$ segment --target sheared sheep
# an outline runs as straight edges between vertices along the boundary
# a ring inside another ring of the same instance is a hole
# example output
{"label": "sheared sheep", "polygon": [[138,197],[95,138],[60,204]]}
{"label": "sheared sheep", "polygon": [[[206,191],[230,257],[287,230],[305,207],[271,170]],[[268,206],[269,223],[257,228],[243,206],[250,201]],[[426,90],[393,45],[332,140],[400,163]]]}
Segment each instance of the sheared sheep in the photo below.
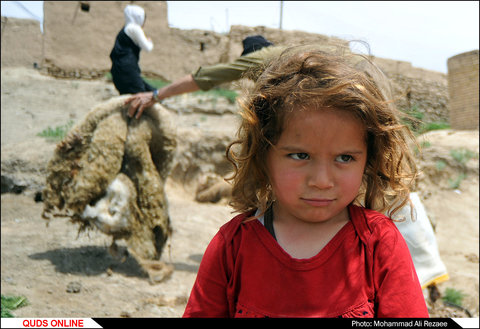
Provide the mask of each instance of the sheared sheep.
{"label": "sheared sheep", "polygon": [[124,103],[127,96],[120,96],[103,103],[91,110],[83,121],[74,127],[58,145],[47,167],[46,187],[43,192],[44,208],[43,217],[48,220],[53,216],[71,217],[72,222],[80,224],[79,231],[96,228],[113,237],[112,252],[116,250],[115,240],[125,239],[130,253],[134,256],[148,273],[152,282],[161,281],[173,271],[172,267],[159,262],[164,246],[172,231],[168,211],[168,203],[165,191],[165,183],[170,171],[176,148],[175,130],[171,124],[168,111],[158,104],[146,110],[139,120],[127,118]]}

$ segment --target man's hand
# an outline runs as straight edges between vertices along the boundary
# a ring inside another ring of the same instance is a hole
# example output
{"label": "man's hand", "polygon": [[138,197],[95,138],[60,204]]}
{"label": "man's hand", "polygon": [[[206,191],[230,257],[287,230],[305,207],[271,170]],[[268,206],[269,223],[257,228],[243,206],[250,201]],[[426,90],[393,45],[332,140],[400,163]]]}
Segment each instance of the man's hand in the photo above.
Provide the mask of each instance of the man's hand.
{"label": "man's hand", "polygon": [[[172,83],[159,89],[158,88],[157,100],[160,101],[166,98],[186,93],[195,92],[193,91],[201,90],[190,73]],[[130,104],[128,111],[128,116],[131,117],[135,116],[136,119],[140,118],[145,108],[147,108],[155,104],[156,101],[153,96],[153,92],[140,92],[142,93],[137,93],[129,98],[125,101],[125,105]]]}
{"label": "man's hand", "polygon": [[128,111],[128,116],[131,117],[135,116],[136,119],[139,119],[143,112],[145,108],[147,108],[155,104],[155,101],[153,97],[153,92],[141,92],[143,93],[138,93],[132,96],[125,101],[125,105],[130,104]]}

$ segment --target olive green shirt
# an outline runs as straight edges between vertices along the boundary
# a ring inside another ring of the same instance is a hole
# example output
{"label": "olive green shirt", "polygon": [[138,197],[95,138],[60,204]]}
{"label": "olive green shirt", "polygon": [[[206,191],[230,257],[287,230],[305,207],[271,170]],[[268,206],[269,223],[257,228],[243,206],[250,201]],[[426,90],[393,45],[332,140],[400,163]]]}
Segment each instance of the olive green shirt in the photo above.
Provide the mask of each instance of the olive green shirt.
{"label": "olive green shirt", "polygon": [[242,78],[242,75],[248,71],[257,69],[269,60],[279,55],[286,48],[279,46],[270,46],[237,58],[233,63],[220,63],[212,66],[200,67],[195,74],[192,75],[194,80],[202,91],[208,90],[223,83],[230,82]]}
{"label": "olive green shirt", "polygon": [[[200,89],[205,91],[210,89],[223,83],[230,82],[245,77],[255,80],[263,71],[263,67],[272,59],[281,55],[288,47],[282,46],[269,46],[259,50],[238,58],[231,63],[221,63],[210,66],[200,67],[192,76]],[[349,48],[341,45],[321,44],[300,46],[307,50],[319,50],[331,53],[350,53]],[[361,57],[355,56],[348,59],[355,66],[365,61]]]}

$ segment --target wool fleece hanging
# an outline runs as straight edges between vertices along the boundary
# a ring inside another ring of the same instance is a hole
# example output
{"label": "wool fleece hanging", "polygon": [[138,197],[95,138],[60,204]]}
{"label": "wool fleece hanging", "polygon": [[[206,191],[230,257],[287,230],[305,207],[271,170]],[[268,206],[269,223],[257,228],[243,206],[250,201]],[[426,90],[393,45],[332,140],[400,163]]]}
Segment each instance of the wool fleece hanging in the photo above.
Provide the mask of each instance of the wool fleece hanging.
{"label": "wool fleece hanging", "polygon": [[140,119],[131,119],[126,114],[127,110],[124,102],[129,96],[116,97],[97,106],[90,111],[82,122],[72,128],[65,138],[57,146],[47,168],[46,186],[43,192],[44,208],[42,217],[48,220],[54,217],[69,217],[73,223],[79,224],[79,232],[91,229],[97,229],[114,238],[109,251],[116,251],[116,240],[125,239],[129,251],[149,274],[151,282],[161,281],[172,270],[171,266],[159,266],[159,260],[167,240],[172,232],[169,218],[167,197],[165,191],[165,183],[171,169],[176,147],[175,131],[167,110],[158,104],[145,110]]}

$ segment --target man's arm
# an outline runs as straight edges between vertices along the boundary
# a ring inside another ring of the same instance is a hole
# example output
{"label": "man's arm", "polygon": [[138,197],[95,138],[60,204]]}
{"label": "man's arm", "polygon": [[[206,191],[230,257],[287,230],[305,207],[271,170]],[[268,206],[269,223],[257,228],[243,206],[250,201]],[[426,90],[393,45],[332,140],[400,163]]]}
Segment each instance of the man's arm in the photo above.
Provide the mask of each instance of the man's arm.
{"label": "man's arm", "polygon": [[[223,83],[233,81],[241,78],[244,73],[251,69],[259,67],[268,59],[279,54],[283,51],[283,47],[272,47],[263,48],[255,52],[238,58],[231,63],[223,63],[199,68],[196,73],[187,75],[177,80],[171,84],[158,90],[157,100],[161,100],[165,98],[185,93],[193,92],[199,90],[208,90]],[[155,102],[153,91],[152,92],[139,93],[126,100],[126,104],[130,104],[128,114],[131,118],[136,112],[135,116],[138,120],[145,108],[152,106]]]}
{"label": "man's arm", "polygon": [[193,92],[199,90],[199,87],[196,83],[191,74],[185,76],[162,88],[158,89],[157,99],[154,98],[154,92],[148,92],[138,93],[129,98],[125,102],[125,104],[130,104],[128,111],[129,117],[133,117],[135,114],[135,118],[139,119],[145,109],[151,106],[157,101],[180,94]]}

